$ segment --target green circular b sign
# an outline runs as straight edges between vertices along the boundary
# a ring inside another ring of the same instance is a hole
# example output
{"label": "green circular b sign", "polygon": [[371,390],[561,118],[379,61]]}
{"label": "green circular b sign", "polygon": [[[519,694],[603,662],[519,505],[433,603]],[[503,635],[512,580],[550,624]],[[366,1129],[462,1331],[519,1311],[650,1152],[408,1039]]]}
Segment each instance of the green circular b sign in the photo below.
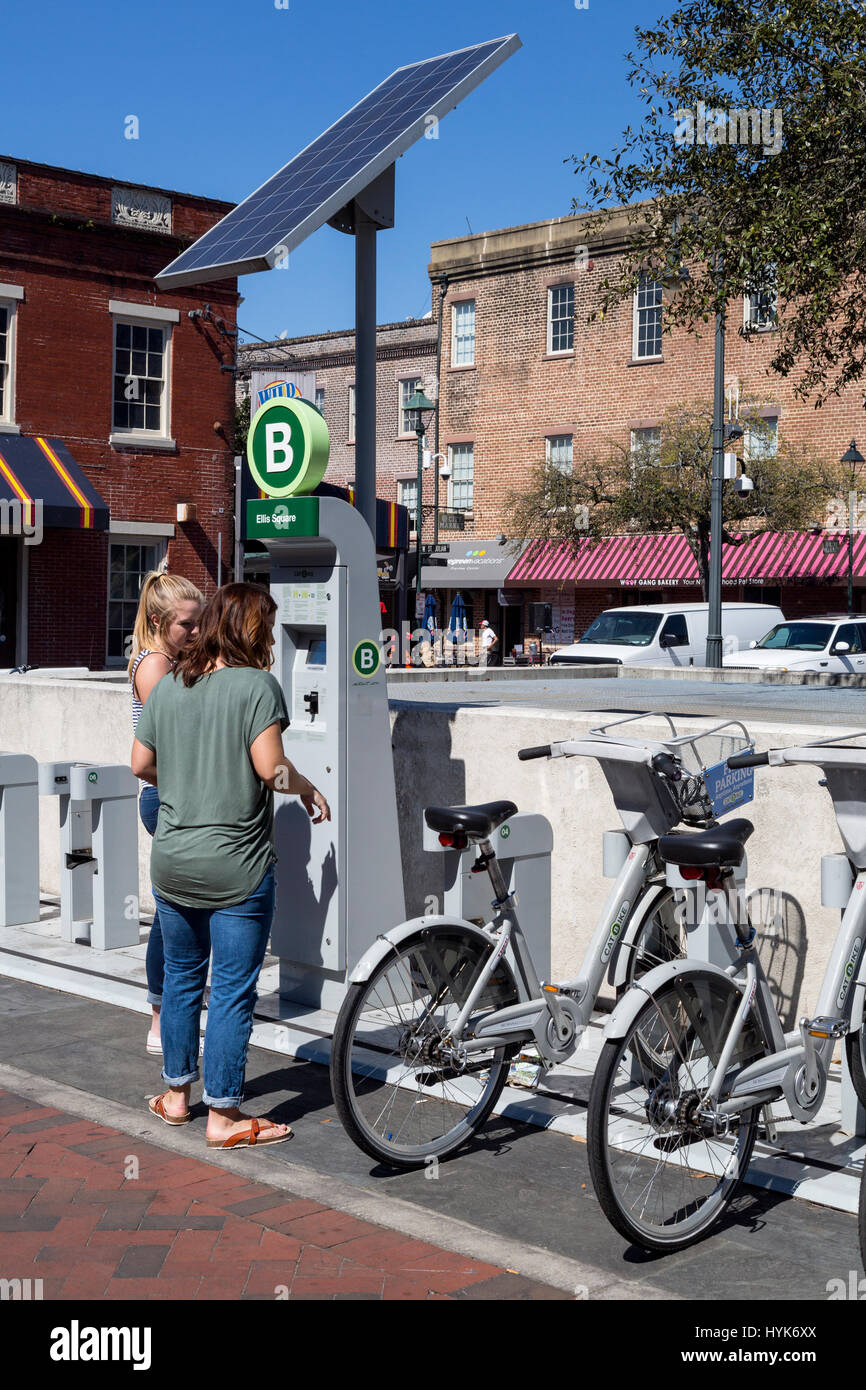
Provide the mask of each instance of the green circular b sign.
{"label": "green circular b sign", "polygon": [[380,651],[377,642],[366,638],[357,644],[353,652],[353,667],[357,674],[363,677],[372,677],[377,671],[381,661]]}
{"label": "green circular b sign", "polygon": [[279,396],[266,401],[252,419],[247,440],[247,460],[253,479],[268,497],[281,498],[312,492],[323,479],[329,456],[329,432],[323,417],[308,403],[301,399]]}

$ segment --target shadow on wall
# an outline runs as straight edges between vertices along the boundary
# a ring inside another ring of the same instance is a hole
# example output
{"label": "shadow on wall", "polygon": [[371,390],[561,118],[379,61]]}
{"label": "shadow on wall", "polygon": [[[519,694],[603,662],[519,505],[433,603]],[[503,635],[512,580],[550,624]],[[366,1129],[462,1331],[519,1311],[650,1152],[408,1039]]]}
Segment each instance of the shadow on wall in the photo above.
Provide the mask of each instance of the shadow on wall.
{"label": "shadow on wall", "polygon": [[784,1030],[789,1031],[796,1028],[800,1014],[800,998],[804,979],[808,940],[804,913],[797,899],[789,894],[773,888],[759,888],[749,894],[748,905],[750,919],[758,934],[758,954],[769,983],[772,996]]}
{"label": "shadow on wall", "polygon": [[313,964],[323,964],[321,951],[330,904],[337,886],[336,851],[332,840],[320,861],[318,850],[314,859],[312,843],[313,827],[311,819],[300,801],[294,799],[280,803],[275,810],[275,846],[277,851],[276,880],[282,890],[280,919],[275,926],[278,953]]}
{"label": "shadow on wall", "polygon": [[[422,848],[423,824],[422,815],[425,805],[465,805],[466,789],[465,763],[452,757],[452,716],[445,720],[437,710],[437,718],[430,719],[424,708],[398,709],[392,730],[397,805],[407,918],[426,912],[442,912],[445,855],[425,854]],[[428,901],[435,896],[436,908]]]}

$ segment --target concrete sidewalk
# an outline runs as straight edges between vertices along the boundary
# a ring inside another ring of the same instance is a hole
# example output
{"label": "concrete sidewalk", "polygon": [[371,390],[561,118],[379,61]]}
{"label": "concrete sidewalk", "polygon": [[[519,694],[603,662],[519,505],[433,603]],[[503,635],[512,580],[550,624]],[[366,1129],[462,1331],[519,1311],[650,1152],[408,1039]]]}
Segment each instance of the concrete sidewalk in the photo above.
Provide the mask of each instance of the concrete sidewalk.
{"label": "concrete sidewalk", "polygon": [[[830,1281],[860,1271],[856,1217],[778,1193],[745,1188],[710,1239],[675,1255],[654,1258],[625,1244],[609,1226],[595,1200],[581,1137],[540,1128],[509,1115],[493,1116],[482,1132],[454,1158],[429,1169],[398,1174],[375,1165],[350,1142],[335,1116],[326,1067],[306,1060],[250,1048],[247,1071],[248,1112],[291,1123],[296,1135],[291,1141],[259,1152],[217,1153],[204,1147],[204,1109],[194,1103],[193,1124],[170,1129],[148,1114],[146,1097],[160,1090],[159,1062],[144,1053],[145,1019],[135,1012],[26,983],[0,978],[0,1087],[51,1113],[34,1116],[35,1128],[8,1135],[0,1146],[6,1182],[12,1174],[78,1184],[73,1192],[49,1188],[39,1201],[66,1202],[66,1218],[77,1222],[89,1176],[77,1166],[87,1162],[112,1170],[111,1184],[95,1169],[93,1190],[109,1194],[93,1227],[62,1227],[75,1233],[68,1259],[78,1250],[86,1264],[116,1238],[125,1252],[152,1241],[118,1236],[103,1241],[107,1208],[125,1193],[137,1213],[132,1231],[161,1231],[148,1218],[162,1215],[160,1188],[185,1201],[181,1226],[152,1243],[167,1248],[158,1274],[133,1274],[144,1255],[129,1255],[122,1274],[118,1259],[104,1286],[114,1298],[122,1281],[130,1294],[135,1278],[166,1279],[187,1242],[175,1245],[196,1200],[219,1209],[208,1215],[250,1222],[244,1293],[274,1297],[274,1287],[294,1288],[294,1277],[313,1277],[284,1255],[284,1270],[296,1272],[271,1281],[269,1295],[249,1281],[259,1245],[270,1245],[263,1218],[277,1203],[313,1202],[309,1216],[338,1212],[337,1239],[330,1245],[321,1230],[303,1231],[309,1245],[347,1258],[384,1279],[414,1279],[426,1269],[428,1291],[467,1298],[472,1288],[500,1299],[556,1296],[537,1292],[540,1285],[573,1298],[594,1300],[827,1300]],[[375,1265],[335,1248],[371,1235],[370,1226],[398,1261],[408,1258],[388,1241],[423,1241],[422,1262],[432,1249],[451,1253],[445,1268]],[[55,1211],[56,1225],[28,1235],[26,1268],[9,1268],[4,1262],[2,1277],[36,1277],[39,1251],[54,1249],[53,1231],[65,1217]],[[70,1159],[46,1147],[47,1165],[38,1173],[18,1172],[34,1144],[73,1150]],[[229,1176],[243,1183],[216,1201],[209,1188],[194,1188]],[[264,1204],[257,1210],[232,1210],[235,1203],[254,1199],[243,1187],[254,1187]],[[429,1283],[434,1273],[467,1275],[453,1288]],[[215,1278],[209,1265],[228,1251],[177,1277]],[[139,1155],[140,1175],[126,1180],[124,1162]],[[173,1159],[185,1165],[165,1179],[162,1167]],[[66,1137],[67,1115],[85,1124]],[[266,1229],[299,1239],[279,1223]],[[294,1210],[283,1214],[287,1221],[307,1219]],[[141,1194],[153,1193],[142,1211]]]}

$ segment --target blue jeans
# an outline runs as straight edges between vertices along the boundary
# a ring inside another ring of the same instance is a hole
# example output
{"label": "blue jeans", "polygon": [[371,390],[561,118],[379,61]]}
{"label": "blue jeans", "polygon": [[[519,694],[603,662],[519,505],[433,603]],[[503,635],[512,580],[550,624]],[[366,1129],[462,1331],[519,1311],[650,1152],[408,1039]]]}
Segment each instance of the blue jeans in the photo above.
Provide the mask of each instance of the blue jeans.
{"label": "blue jeans", "polygon": [[[148,987],[147,1002],[153,1006],[161,1006],[164,982],[164,952],[162,935],[159,922],[158,908],[154,913],[153,921],[148,940],[146,955],[146,972]],[[151,838],[155,833],[160,805],[157,787],[147,785],[142,789],[139,805],[140,819]]]}
{"label": "blue jeans", "polygon": [[168,902],[154,890],[159,909],[165,953],[165,983],[161,1019],[161,1033],[164,1064],[161,1077],[171,1086],[179,1087],[198,1080],[199,1020],[210,955],[212,959],[211,989],[204,1047],[204,1102],[211,1107],[225,1109],[237,1106],[242,1102],[245,1067],[257,982],[266,950],[274,912],[275,882],[272,867],[252,895],[239,904],[223,908],[191,908]]}

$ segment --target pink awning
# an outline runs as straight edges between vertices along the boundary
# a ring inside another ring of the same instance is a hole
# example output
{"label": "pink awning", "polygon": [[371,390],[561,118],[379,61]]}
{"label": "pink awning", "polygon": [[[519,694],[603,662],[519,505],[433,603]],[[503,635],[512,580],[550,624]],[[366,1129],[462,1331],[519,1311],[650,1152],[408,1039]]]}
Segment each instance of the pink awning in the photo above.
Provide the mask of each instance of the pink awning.
{"label": "pink awning", "polygon": [[[577,548],[555,542],[538,542],[531,545],[509,573],[503,586],[572,583],[579,586],[644,583],[698,585],[698,570],[686,537],[681,534],[650,535],[581,541]],[[804,580],[831,582],[846,579],[848,563],[847,532],[835,533],[842,542],[836,554],[824,554],[825,533],[766,533],[740,545],[723,545],[723,583],[774,583]],[[866,578],[866,532],[854,532],[854,577]]]}

